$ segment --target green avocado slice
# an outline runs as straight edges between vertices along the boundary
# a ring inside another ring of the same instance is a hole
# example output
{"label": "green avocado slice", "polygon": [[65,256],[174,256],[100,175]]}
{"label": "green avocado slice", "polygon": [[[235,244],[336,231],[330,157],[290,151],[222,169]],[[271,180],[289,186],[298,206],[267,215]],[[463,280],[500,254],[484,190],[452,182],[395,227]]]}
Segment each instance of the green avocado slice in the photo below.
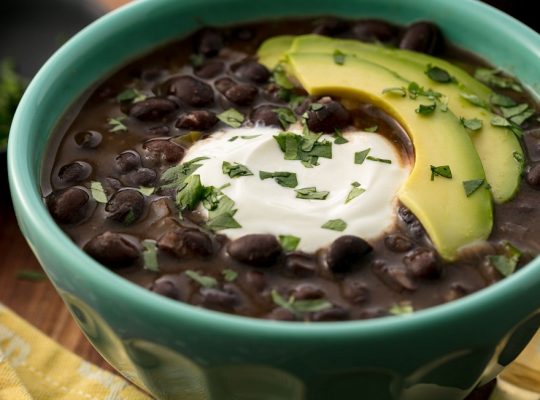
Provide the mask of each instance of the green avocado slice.
{"label": "green avocado slice", "polygon": [[289,35],[282,35],[270,38],[263,42],[257,51],[257,55],[259,62],[264,65],[271,70],[275,68],[285,57],[285,53],[288,51],[296,37]]}
{"label": "green avocado slice", "polygon": [[[430,88],[445,95],[448,101],[448,106],[457,117],[468,119],[478,118],[483,122],[483,127],[477,131],[469,131],[470,136],[483,164],[487,179],[490,184],[494,202],[503,203],[513,198],[520,186],[524,155],[518,139],[508,128],[492,126],[490,122],[495,115],[488,110],[492,90],[471,76],[465,71],[446,61],[428,55],[402,50],[385,48],[381,46],[362,43],[354,40],[334,39],[316,35],[297,36],[288,50],[289,54],[302,53],[319,53],[332,54],[338,50],[352,57],[362,58],[396,72],[409,81],[413,81],[426,88]],[[425,72],[429,65],[439,67],[448,72],[457,82],[439,83],[430,79]],[[473,104],[464,98],[462,94],[474,95],[487,106],[483,107]]]}
{"label": "green avocado slice", "polygon": [[[332,54],[306,53],[289,53],[287,57],[288,69],[310,95],[332,95],[367,100],[384,109],[400,122],[409,134],[415,148],[416,156],[415,164],[410,176],[398,194],[399,200],[419,218],[441,256],[448,260],[455,260],[460,248],[478,240],[485,240],[492,230],[492,203],[489,191],[481,188],[467,198],[462,182],[470,180],[485,179],[482,163],[465,129],[456,116],[449,111],[444,112],[437,108],[431,115],[422,115],[416,112],[420,104],[427,104],[427,100],[420,98],[415,100],[391,93],[382,93],[387,87],[402,87],[406,84],[400,76],[376,64],[356,58],[348,58],[344,65],[337,65],[334,61]],[[431,166],[441,166],[450,165],[453,178],[449,179],[438,176],[432,178]]]}

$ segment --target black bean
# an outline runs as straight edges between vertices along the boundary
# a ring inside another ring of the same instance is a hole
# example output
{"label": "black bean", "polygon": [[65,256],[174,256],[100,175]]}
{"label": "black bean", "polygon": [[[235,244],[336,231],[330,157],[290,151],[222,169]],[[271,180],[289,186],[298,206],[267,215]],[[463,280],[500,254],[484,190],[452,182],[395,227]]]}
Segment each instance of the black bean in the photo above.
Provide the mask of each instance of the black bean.
{"label": "black bean", "polygon": [[273,126],[280,127],[281,125],[277,113],[275,112],[276,106],[270,105],[261,105],[252,110],[249,116],[250,121],[254,123],[261,123],[266,126]]}
{"label": "black bean", "polygon": [[204,233],[197,229],[191,228],[175,228],[168,231],[159,238],[157,245],[160,249],[180,259],[184,259],[206,257],[210,255],[213,251],[213,244],[211,239]]}
{"label": "black bean", "polygon": [[174,78],[170,80],[165,84],[167,89],[167,94],[173,95],[180,99],[183,102],[194,107],[198,107],[211,106],[214,102],[214,93],[211,86],[201,81],[190,76],[179,76],[181,77]]}
{"label": "black bean", "polygon": [[409,239],[404,236],[400,234],[390,234],[384,238],[384,242],[387,248],[392,251],[398,253],[405,252],[409,250],[413,247],[413,243]]}
{"label": "black bean", "polygon": [[236,85],[236,82],[229,78],[224,78],[217,80],[214,85],[219,92],[223,94],[229,89],[235,85]]}
{"label": "black bean", "polygon": [[535,189],[540,189],[540,164],[536,164],[528,169],[526,176],[526,179],[529,185]]}
{"label": "black bean", "polygon": [[291,295],[297,300],[304,300],[319,299],[324,297],[324,293],[322,289],[317,286],[313,284],[307,283],[301,283],[295,287],[292,291]]}
{"label": "black bean", "polygon": [[400,29],[385,21],[373,19],[371,20],[364,20],[356,22],[352,28],[353,36],[357,39],[364,42],[379,42],[386,43],[394,41],[397,37]]}
{"label": "black bean", "polygon": [[165,139],[154,139],[148,141],[144,143],[143,147],[147,152],[147,158],[154,161],[164,161],[170,164],[179,162],[183,157],[185,152],[183,148],[175,143],[169,140]]}
{"label": "black bean", "polygon": [[239,105],[243,105],[243,106],[251,104],[255,99],[258,93],[257,87],[251,84],[244,83],[240,83],[232,86],[223,93],[226,98],[233,103]]}
{"label": "black bean", "polygon": [[377,260],[372,263],[372,269],[375,275],[387,286],[396,291],[401,292],[405,290],[410,291],[415,291],[417,288],[409,275],[408,271],[404,268],[399,266],[390,266],[381,260]]}
{"label": "black bean", "polygon": [[247,60],[232,66],[235,76],[241,80],[254,82],[255,83],[263,83],[267,82],[271,74],[269,70],[263,65],[253,60]]}
{"label": "black bean", "polygon": [[215,77],[223,72],[225,66],[223,62],[215,60],[210,60],[205,62],[201,65],[194,68],[194,74],[199,77],[205,79],[210,79]]}
{"label": "black bean", "polygon": [[407,208],[403,206],[401,206],[398,210],[398,214],[403,221],[407,224],[409,224],[417,220],[414,214]]}
{"label": "black bean", "polygon": [[151,135],[155,135],[164,136],[169,134],[170,130],[169,126],[165,125],[160,125],[151,127],[145,129],[146,132]]}
{"label": "black bean", "polygon": [[433,23],[421,21],[422,22],[417,22],[409,26],[406,30],[400,42],[399,48],[428,54],[435,54],[440,51],[442,44],[442,35],[438,27]]}
{"label": "black bean", "polygon": [[107,231],[92,238],[83,248],[89,255],[99,262],[108,267],[114,269],[127,267],[133,264],[140,256],[140,249],[123,234]]}
{"label": "black bean", "polygon": [[275,236],[267,234],[251,234],[239,238],[229,243],[227,247],[228,254],[235,260],[250,265],[258,267],[265,267],[274,263],[280,255],[282,251],[280,243]]}
{"label": "black bean", "polygon": [[425,231],[421,223],[417,220],[416,220],[409,225],[409,229],[411,234],[414,238],[419,239],[421,238],[425,235]]}
{"label": "black bean", "polygon": [[238,297],[232,292],[214,288],[201,288],[200,291],[202,297],[201,302],[204,307],[210,308],[225,309],[229,309],[235,305],[238,301]]}
{"label": "black bean", "polygon": [[372,251],[372,247],[364,240],[358,237],[350,235],[346,235],[338,238],[330,245],[326,255],[326,262],[329,269],[333,272],[344,272],[350,269],[353,265],[359,261]]}
{"label": "black bean", "polygon": [[143,195],[139,191],[132,189],[125,189],[116,192],[110,199],[106,205],[105,210],[109,213],[108,218],[122,223],[126,225],[130,225],[141,217],[145,207],[145,200]]}
{"label": "black bean", "polygon": [[157,121],[174,112],[177,108],[177,104],[170,100],[165,98],[154,97],[132,104],[129,110],[129,115],[141,121]]}
{"label": "black bean", "polygon": [[245,276],[246,282],[250,288],[254,288],[255,290],[260,292],[261,291],[265,289],[266,285],[266,280],[264,272],[252,270],[253,271],[248,271]]}
{"label": "black bean", "polygon": [[349,23],[343,20],[331,17],[327,17],[317,21],[315,28],[313,29],[313,33],[325,36],[335,36],[344,33],[349,27]]}
{"label": "black bean", "polygon": [[125,151],[119,154],[115,159],[117,168],[120,172],[124,174],[133,170],[137,168],[141,165],[141,161],[140,156],[137,152],[129,150],[130,151]]}
{"label": "black bean", "polygon": [[452,283],[449,289],[443,296],[444,301],[447,302],[453,301],[457,299],[461,298],[465,296],[471,292],[471,290],[467,288],[467,287],[460,283]]}
{"label": "black bean", "polygon": [[349,319],[349,314],[350,316],[349,310],[338,306],[333,306],[333,307],[320,311],[313,313],[311,317],[312,321],[322,322],[333,321],[341,321]]}
{"label": "black bean", "polygon": [[365,282],[357,279],[348,279],[343,282],[342,291],[343,295],[346,299],[355,304],[361,304],[366,302],[369,298],[369,290]]}
{"label": "black bean", "polygon": [[213,57],[217,55],[223,47],[224,44],[222,36],[216,31],[211,29],[207,29],[199,33],[199,36],[197,42],[196,52],[201,54],[207,57]]}
{"label": "black bean", "polygon": [[285,262],[285,269],[293,275],[299,277],[305,277],[310,276],[315,274],[317,267],[317,262],[314,256],[310,255],[300,252],[294,252],[286,255]]}
{"label": "black bean", "polygon": [[153,170],[148,168],[140,168],[135,171],[133,171],[126,175],[126,180],[130,186],[149,186],[155,181],[157,177],[157,173]]}
{"label": "black bean", "polygon": [[315,110],[311,108],[308,112],[307,123],[308,126],[311,131],[316,132],[333,133],[337,129],[343,128],[350,123],[350,114],[339,102],[331,100],[323,103],[319,101],[320,106],[318,106]]}
{"label": "black bean", "polygon": [[113,193],[117,191],[122,188],[122,184],[118,179],[109,177],[107,177],[101,180],[102,184],[102,185],[106,193]]}
{"label": "black bean", "polygon": [[75,134],[74,139],[78,146],[83,148],[92,149],[98,147],[102,141],[102,136],[100,132],[94,131],[88,130],[90,131],[82,131]]}
{"label": "black bean", "polygon": [[238,27],[240,28],[235,28],[232,33],[232,36],[237,39],[243,41],[248,41],[252,39],[255,35],[255,33],[252,29],[243,27]]}
{"label": "black bean", "polygon": [[439,277],[441,273],[441,268],[438,262],[436,254],[434,250],[427,248],[416,248],[408,253],[403,259],[405,265],[414,277],[430,279],[435,279]]}
{"label": "black bean", "polygon": [[165,277],[161,277],[154,282],[151,287],[150,290],[163,296],[176,300],[180,300],[180,294],[178,289],[174,283]]}
{"label": "black bean", "polygon": [[359,319],[369,319],[378,318],[386,316],[390,315],[389,314],[386,310],[376,307],[378,308],[371,308],[363,310],[358,315]]}
{"label": "black bean", "polygon": [[52,216],[58,223],[67,224],[74,224],[83,220],[87,215],[89,207],[89,201],[90,197],[87,192],[79,188],[73,187],[59,192],[55,192],[48,197],[46,202],[49,210]]}
{"label": "black bean", "polygon": [[216,115],[212,112],[204,110],[195,110],[180,117],[176,123],[176,127],[180,129],[195,130],[202,131],[207,130],[213,127],[218,121]]}
{"label": "black bean", "polygon": [[92,169],[91,165],[86,162],[82,161],[77,161],[65,165],[60,168],[58,175],[59,179],[64,183],[75,183],[83,181],[89,177],[92,173]]}
{"label": "black bean", "polygon": [[286,309],[281,307],[278,307],[274,309],[268,314],[267,314],[265,318],[272,320],[281,321],[294,321],[295,319],[295,315],[290,311]]}

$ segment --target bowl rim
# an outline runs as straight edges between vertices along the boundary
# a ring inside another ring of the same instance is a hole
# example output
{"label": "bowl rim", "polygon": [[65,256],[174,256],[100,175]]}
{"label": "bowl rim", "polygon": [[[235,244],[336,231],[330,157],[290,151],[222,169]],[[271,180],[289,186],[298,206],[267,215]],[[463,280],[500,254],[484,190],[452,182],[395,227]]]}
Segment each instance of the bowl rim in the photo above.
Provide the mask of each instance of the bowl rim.
{"label": "bowl rim", "polygon": [[[245,330],[262,335],[305,336],[325,336],[330,335],[359,338],[359,334],[365,335],[386,330],[420,329],[427,324],[436,324],[450,320],[459,320],[466,315],[475,315],[485,310],[502,304],[514,294],[530,286],[531,282],[540,281],[540,256],[525,267],[499,282],[469,295],[464,298],[418,311],[406,317],[394,316],[374,319],[345,321],[315,324],[306,324],[295,322],[272,321],[224,313],[205,309],[170,299],[152,292],[116,274],[94,260],[78,247],[60,228],[45,209],[39,190],[39,183],[32,180],[30,173],[32,162],[30,155],[32,145],[28,139],[29,123],[24,116],[32,112],[30,98],[38,95],[46,83],[47,75],[56,68],[61,59],[75,49],[80,41],[91,41],[96,32],[110,32],[112,27],[121,23],[122,19],[133,14],[143,15],[162,3],[166,4],[173,0],[140,0],[126,5],[98,19],[69,40],[47,61],[29,85],[13,120],[8,148],[8,171],[13,202],[17,205],[17,216],[19,224],[32,227],[35,236],[48,239],[50,251],[60,257],[81,260],[73,265],[85,280],[98,285],[150,313],[160,313],[173,318],[181,312],[183,319],[190,319],[199,324],[237,332]],[[508,26],[513,30],[513,40],[540,50],[540,36],[522,23],[492,7],[474,0],[462,0],[455,3],[452,7],[465,9],[469,12],[483,14],[483,18],[492,18],[493,25]],[[430,2],[442,4],[446,0],[430,0]],[[188,4],[198,0],[184,0]]]}

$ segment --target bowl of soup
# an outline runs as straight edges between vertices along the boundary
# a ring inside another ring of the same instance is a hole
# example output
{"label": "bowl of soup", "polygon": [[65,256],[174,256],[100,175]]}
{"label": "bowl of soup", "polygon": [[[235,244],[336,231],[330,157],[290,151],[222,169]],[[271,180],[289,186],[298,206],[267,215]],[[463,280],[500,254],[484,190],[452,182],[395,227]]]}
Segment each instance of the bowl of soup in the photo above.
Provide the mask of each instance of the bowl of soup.
{"label": "bowl of soup", "polygon": [[540,63],[538,35],[506,15],[476,2],[413,1],[396,9],[390,1],[350,1],[333,7],[325,2],[263,3],[254,8],[244,1],[177,2],[157,0],[128,5],[91,25],[61,48],[42,69],[26,92],[13,124],[8,155],[12,196],[22,231],[84,333],[105,359],[126,377],[159,399],[321,399],[356,396],[377,399],[462,399],[476,387],[490,380],[518,355],[539,326],[539,229],[540,166],[535,67]]}

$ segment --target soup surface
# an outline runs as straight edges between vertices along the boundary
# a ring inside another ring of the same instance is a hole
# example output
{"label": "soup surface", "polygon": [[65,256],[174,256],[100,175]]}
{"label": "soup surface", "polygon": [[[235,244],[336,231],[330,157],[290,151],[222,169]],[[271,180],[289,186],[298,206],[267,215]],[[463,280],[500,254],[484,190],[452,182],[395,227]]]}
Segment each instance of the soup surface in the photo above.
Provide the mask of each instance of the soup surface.
{"label": "soup surface", "polygon": [[[540,128],[533,99],[516,80],[492,69],[479,59],[448,44],[436,25],[422,21],[403,28],[375,20],[348,21],[326,18],[203,30],[134,61],[97,84],[78,100],[54,132],[43,168],[42,194],[52,216],[75,243],[100,263],[129,280],[169,298],[218,311],[268,319],[306,321],[330,321],[402,315],[467,296],[510,275],[540,253],[540,191]],[[513,151],[504,154],[502,143]],[[503,138],[492,142],[490,134]]]}

